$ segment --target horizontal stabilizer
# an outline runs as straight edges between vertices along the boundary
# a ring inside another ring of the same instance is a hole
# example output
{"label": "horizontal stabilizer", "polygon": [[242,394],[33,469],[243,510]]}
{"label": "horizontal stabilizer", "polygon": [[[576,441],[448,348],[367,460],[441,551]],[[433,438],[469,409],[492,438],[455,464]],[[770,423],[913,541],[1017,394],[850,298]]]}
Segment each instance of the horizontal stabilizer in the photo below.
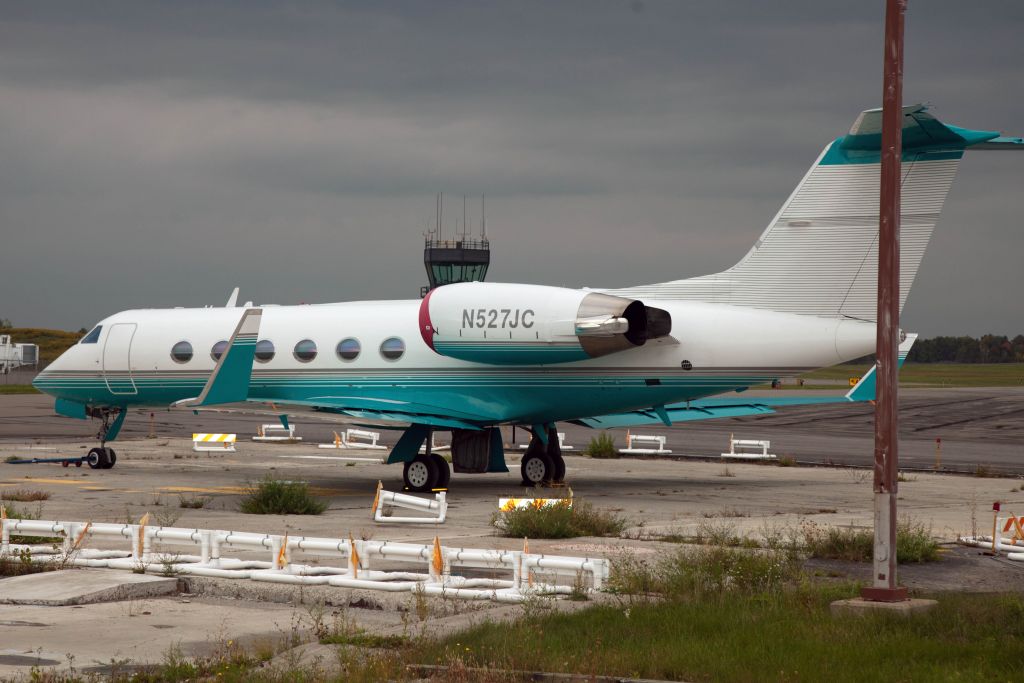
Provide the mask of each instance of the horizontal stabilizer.
{"label": "horizontal stabilizer", "polygon": [[[772,414],[779,408],[798,406],[836,404],[871,401],[875,400],[875,380],[876,366],[872,366],[852,389],[847,394],[839,396],[794,396],[706,398],[649,409],[584,418],[570,421],[583,426],[598,429],[660,424],[664,424],[666,415],[671,423],[721,418],[742,417]],[[908,334],[898,348],[898,363],[902,366],[918,336],[917,334]]]}
{"label": "horizontal stabilizer", "polygon": [[[851,401],[873,401],[876,397],[876,370],[877,366],[873,365],[869,370],[853,388],[846,394],[846,398]],[[902,367],[913,345],[918,337],[918,334],[908,334],[898,348],[898,369]]]}

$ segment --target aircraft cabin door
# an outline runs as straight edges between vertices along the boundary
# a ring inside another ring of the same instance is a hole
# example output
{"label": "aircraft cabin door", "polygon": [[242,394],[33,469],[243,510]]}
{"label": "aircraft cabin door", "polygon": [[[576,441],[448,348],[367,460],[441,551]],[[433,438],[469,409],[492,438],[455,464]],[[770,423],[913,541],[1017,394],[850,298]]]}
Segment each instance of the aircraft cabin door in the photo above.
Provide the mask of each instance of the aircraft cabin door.
{"label": "aircraft cabin door", "polygon": [[131,344],[137,327],[136,323],[118,323],[110,326],[103,351],[103,369],[104,377],[108,390],[114,395],[134,395],[138,393],[131,372]]}

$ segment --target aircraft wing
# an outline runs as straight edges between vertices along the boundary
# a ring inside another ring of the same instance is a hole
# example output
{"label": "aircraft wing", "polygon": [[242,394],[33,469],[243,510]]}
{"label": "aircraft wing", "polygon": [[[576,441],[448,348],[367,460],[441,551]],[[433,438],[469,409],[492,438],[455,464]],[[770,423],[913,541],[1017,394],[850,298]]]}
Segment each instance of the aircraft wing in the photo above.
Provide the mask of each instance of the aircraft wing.
{"label": "aircraft wing", "polygon": [[[778,408],[793,406],[849,403],[874,401],[876,394],[875,372],[877,368],[873,365],[854,387],[843,396],[792,396],[744,398],[740,396],[705,398],[687,402],[653,407],[649,409],[584,418],[571,421],[576,424],[598,429],[657,424],[671,425],[677,422],[771,414]],[[902,366],[918,335],[910,333],[901,344],[898,351],[898,365]]]}

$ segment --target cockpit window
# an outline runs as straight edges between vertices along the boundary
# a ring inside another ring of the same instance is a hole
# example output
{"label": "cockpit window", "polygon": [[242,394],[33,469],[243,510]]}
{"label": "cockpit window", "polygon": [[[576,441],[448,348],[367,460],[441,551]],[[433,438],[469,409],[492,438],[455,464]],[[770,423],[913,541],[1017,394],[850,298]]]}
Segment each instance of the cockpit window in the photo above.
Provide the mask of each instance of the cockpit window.
{"label": "cockpit window", "polygon": [[87,334],[80,340],[79,344],[92,344],[97,343],[103,326],[96,326]]}

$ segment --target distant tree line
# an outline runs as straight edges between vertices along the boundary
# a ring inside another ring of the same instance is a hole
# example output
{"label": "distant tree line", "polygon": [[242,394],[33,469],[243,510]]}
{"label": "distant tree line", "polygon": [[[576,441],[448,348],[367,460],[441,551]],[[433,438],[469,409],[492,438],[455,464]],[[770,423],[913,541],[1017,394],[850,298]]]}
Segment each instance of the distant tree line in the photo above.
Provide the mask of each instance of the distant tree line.
{"label": "distant tree line", "polygon": [[[1024,335],[1018,335],[1012,338],[1002,335],[987,334],[979,338],[967,336],[941,336],[925,339],[918,339],[912,348],[907,361],[919,363],[938,363],[942,362],[961,363],[1007,363],[1024,362]],[[850,363],[873,362],[876,357],[872,354],[855,360]]]}

